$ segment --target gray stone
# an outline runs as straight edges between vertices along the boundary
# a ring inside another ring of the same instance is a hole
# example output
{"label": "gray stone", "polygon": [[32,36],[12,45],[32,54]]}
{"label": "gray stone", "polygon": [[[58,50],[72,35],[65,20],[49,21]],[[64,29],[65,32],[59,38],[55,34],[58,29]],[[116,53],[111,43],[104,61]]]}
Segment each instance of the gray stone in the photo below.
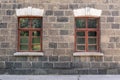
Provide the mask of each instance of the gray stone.
{"label": "gray stone", "polygon": [[112,24],[112,29],[119,29],[119,24]]}
{"label": "gray stone", "polygon": [[114,17],[107,17],[107,22],[114,22]]}
{"label": "gray stone", "polygon": [[58,63],[54,63],[54,68],[59,69],[67,69],[71,68],[72,64],[71,66],[71,62],[60,62]]}
{"label": "gray stone", "polygon": [[40,61],[48,61],[48,57],[46,56],[42,56],[37,59]]}
{"label": "gray stone", "polygon": [[100,63],[94,62],[92,62],[90,67],[93,68],[100,68]]}
{"label": "gray stone", "polygon": [[49,44],[49,48],[57,48],[57,43],[50,42]]}
{"label": "gray stone", "polygon": [[9,15],[13,15],[15,12],[12,10],[7,10],[6,14]]}
{"label": "gray stone", "polygon": [[89,71],[88,69],[88,74],[98,74],[98,70],[96,69],[90,69]]}
{"label": "gray stone", "polygon": [[1,43],[1,48],[9,48],[9,43]]}
{"label": "gray stone", "polygon": [[113,75],[118,74],[118,69],[108,69],[107,72],[107,74],[115,74]]}
{"label": "gray stone", "polygon": [[22,68],[22,63],[20,62],[15,62],[14,65],[15,68]]}
{"label": "gray stone", "polygon": [[119,16],[119,11],[112,11],[112,16]]}
{"label": "gray stone", "polygon": [[113,56],[104,56],[104,61],[113,61]]}
{"label": "gray stone", "polygon": [[68,5],[66,4],[61,4],[59,8],[60,9],[68,9]]}
{"label": "gray stone", "polygon": [[82,75],[81,74],[83,75],[87,75],[88,74],[88,70],[86,69],[81,69],[83,70],[78,70],[78,74]]}
{"label": "gray stone", "polygon": [[60,35],[68,35],[68,30],[60,30]]}
{"label": "gray stone", "polygon": [[22,68],[31,68],[32,66],[31,62],[22,62]]}
{"label": "gray stone", "polygon": [[62,11],[54,11],[54,16],[64,16],[64,12]]}
{"label": "gray stone", "polygon": [[24,56],[25,57],[16,57],[16,61],[27,61],[28,58]]}
{"label": "gray stone", "polygon": [[108,43],[108,48],[115,48],[115,47],[114,43]]}
{"label": "gray stone", "polygon": [[14,67],[14,62],[5,62],[5,65],[6,69],[14,69],[15,65]]}
{"label": "gray stone", "polygon": [[71,9],[77,9],[78,8],[78,4],[70,4],[69,7]]}
{"label": "gray stone", "polygon": [[105,69],[98,69],[98,74],[107,74],[107,70]]}
{"label": "gray stone", "polygon": [[41,62],[32,62],[32,68],[43,68],[43,63]]}
{"label": "gray stone", "polygon": [[53,11],[51,10],[47,10],[45,14],[46,16],[53,15]]}
{"label": "gray stone", "polygon": [[0,23],[0,28],[7,28],[7,23]]}
{"label": "gray stone", "polygon": [[69,56],[60,56],[59,60],[60,58],[60,61],[71,61],[71,57]]}
{"label": "gray stone", "polygon": [[4,62],[0,62],[0,69],[5,69],[5,63]]}
{"label": "gray stone", "polygon": [[57,22],[68,22],[68,17],[57,17]]}
{"label": "gray stone", "polygon": [[53,68],[53,63],[51,63],[47,62],[43,64],[43,67],[46,68]]}
{"label": "gray stone", "polygon": [[49,61],[58,61],[58,56],[49,56]]}
{"label": "gray stone", "polygon": [[58,43],[58,48],[68,48],[68,43]]}

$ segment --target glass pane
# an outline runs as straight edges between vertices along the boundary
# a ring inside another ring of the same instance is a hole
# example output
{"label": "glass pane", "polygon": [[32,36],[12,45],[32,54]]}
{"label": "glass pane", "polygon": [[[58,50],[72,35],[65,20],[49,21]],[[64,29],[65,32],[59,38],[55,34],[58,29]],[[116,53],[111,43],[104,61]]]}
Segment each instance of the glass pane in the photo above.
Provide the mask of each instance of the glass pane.
{"label": "glass pane", "polygon": [[88,50],[90,51],[94,51],[98,49],[97,48],[96,46],[88,46]]}
{"label": "glass pane", "polygon": [[20,43],[28,43],[28,38],[21,38],[20,41]]}
{"label": "glass pane", "polygon": [[32,43],[40,43],[40,38],[32,38]]}
{"label": "glass pane", "polygon": [[97,20],[98,19],[88,19],[88,28],[97,28],[98,25]]}
{"label": "glass pane", "polygon": [[35,44],[37,45],[32,45],[32,50],[40,50],[40,44]]}
{"label": "glass pane", "polygon": [[95,32],[88,32],[88,36],[96,36],[98,34]]}
{"label": "glass pane", "polygon": [[20,34],[20,36],[29,36],[29,32],[27,31],[21,31]]}
{"label": "glass pane", "polygon": [[76,32],[77,36],[85,36],[85,32],[77,32],[77,34]]}
{"label": "glass pane", "polygon": [[35,28],[41,28],[42,24],[42,19],[40,18],[34,18],[32,21],[32,27]]}
{"label": "glass pane", "polygon": [[76,28],[85,28],[85,19],[76,19]]}
{"label": "glass pane", "polygon": [[28,50],[28,45],[20,45],[20,50]]}
{"label": "glass pane", "polygon": [[96,38],[89,38],[88,40],[88,44],[96,44]]}
{"label": "glass pane", "polygon": [[40,36],[40,31],[34,31],[32,34],[32,36]]}
{"label": "glass pane", "polygon": [[30,20],[27,18],[20,18],[20,28],[28,28],[30,25]]}
{"label": "glass pane", "polygon": [[77,38],[77,44],[85,44],[85,38]]}
{"label": "glass pane", "polygon": [[77,50],[85,50],[85,46],[84,45],[82,46],[78,45],[77,48]]}

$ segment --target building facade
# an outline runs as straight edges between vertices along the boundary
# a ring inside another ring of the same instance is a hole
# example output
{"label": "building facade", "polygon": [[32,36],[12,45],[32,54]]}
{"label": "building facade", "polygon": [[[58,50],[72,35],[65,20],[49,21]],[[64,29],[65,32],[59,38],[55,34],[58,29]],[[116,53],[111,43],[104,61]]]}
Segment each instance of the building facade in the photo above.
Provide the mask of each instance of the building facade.
{"label": "building facade", "polygon": [[[32,0],[0,0],[0,74],[119,74],[120,72],[120,29],[120,4],[119,6],[120,0]],[[44,10],[43,16],[36,16],[32,15],[26,16],[27,15],[21,16],[16,16],[16,9],[28,8],[29,6],[33,8],[40,9]],[[86,9],[86,7],[97,9],[102,11],[102,13],[99,17],[89,15],[85,16],[74,16],[74,10],[83,8]]]}

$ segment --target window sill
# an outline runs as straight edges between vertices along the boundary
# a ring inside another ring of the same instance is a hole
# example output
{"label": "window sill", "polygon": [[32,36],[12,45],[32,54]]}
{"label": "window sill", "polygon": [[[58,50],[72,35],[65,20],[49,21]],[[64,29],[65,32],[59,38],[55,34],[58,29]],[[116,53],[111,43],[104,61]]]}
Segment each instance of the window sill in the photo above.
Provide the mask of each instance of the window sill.
{"label": "window sill", "polygon": [[100,52],[75,52],[74,51],[73,56],[103,56],[104,54]]}
{"label": "window sill", "polygon": [[13,56],[44,56],[43,52],[17,52],[13,54],[15,55]]}

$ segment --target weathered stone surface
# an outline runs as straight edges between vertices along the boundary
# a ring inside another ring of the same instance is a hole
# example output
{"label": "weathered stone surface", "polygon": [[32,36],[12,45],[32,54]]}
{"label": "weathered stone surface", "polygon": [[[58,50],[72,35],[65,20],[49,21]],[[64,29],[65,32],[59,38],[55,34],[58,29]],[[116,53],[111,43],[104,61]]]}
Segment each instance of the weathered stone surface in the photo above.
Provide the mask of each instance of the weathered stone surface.
{"label": "weathered stone surface", "polygon": [[49,48],[57,48],[57,43],[55,43],[51,42],[50,44],[49,42]]}
{"label": "weathered stone surface", "polygon": [[41,56],[43,57],[39,57],[38,60],[41,61],[48,61],[48,57],[46,56]]}
{"label": "weathered stone surface", "polygon": [[0,28],[7,28],[7,23],[0,23]]}
{"label": "weathered stone surface", "polygon": [[59,63],[61,62],[58,63],[54,63],[54,68],[59,69],[67,69],[71,68],[71,63],[70,62],[66,62],[62,63],[63,62]]}
{"label": "weathered stone surface", "polygon": [[37,68],[35,69],[39,68],[43,68],[43,63],[41,62],[32,62],[32,68]]}
{"label": "weathered stone surface", "polygon": [[50,16],[48,15],[53,15],[53,11],[51,10],[47,10],[45,14],[45,15]]}
{"label": "weathered stone surface", "polygon": [[113,61],[113,56],[104,56],[104,61]]}
{"label": "weathered stone surface", "polygon": [[119,16],[119,11],[112,11],[112,16]]}
{"label": "weathered stone surface", "polygon": [[68,22],[68,20],[69,22],[68,17],[57,17],[57,22]]}
{"label": "weathered stone surface", "polygon": [[1,43],[1,48],[9,48],[9,43]]}
{"label": "weathered stone surface", "polygon": [[43,64],[43,68],[53,68],[53,63],[47,63],[49,62]]}
{"label": "weathered stone surface", "polygon": [[71,61],[72,60],[70,56],[60,56],[59,60],[62,61]]}
{"label": "weathered stone surface", "polygon": [[58,56],[49,56],[49,61],[58,61]]}
{"label": "weathered stone surface", "polygon": [[112,24],[112,29],[119,29],[119,24]]}
{"label": "weathered stone surface", "polygon": [[114,17],[107,17],[107,22],[114,22]]}
{"label": "weathered stone surface", "polygon": [[68,30],[60,30],[60,35],[68,35]]}
{"label": "weathered stone surface", "polygon": [[64,12],[62,11],[54,11],[54,16],[64,16]]}

